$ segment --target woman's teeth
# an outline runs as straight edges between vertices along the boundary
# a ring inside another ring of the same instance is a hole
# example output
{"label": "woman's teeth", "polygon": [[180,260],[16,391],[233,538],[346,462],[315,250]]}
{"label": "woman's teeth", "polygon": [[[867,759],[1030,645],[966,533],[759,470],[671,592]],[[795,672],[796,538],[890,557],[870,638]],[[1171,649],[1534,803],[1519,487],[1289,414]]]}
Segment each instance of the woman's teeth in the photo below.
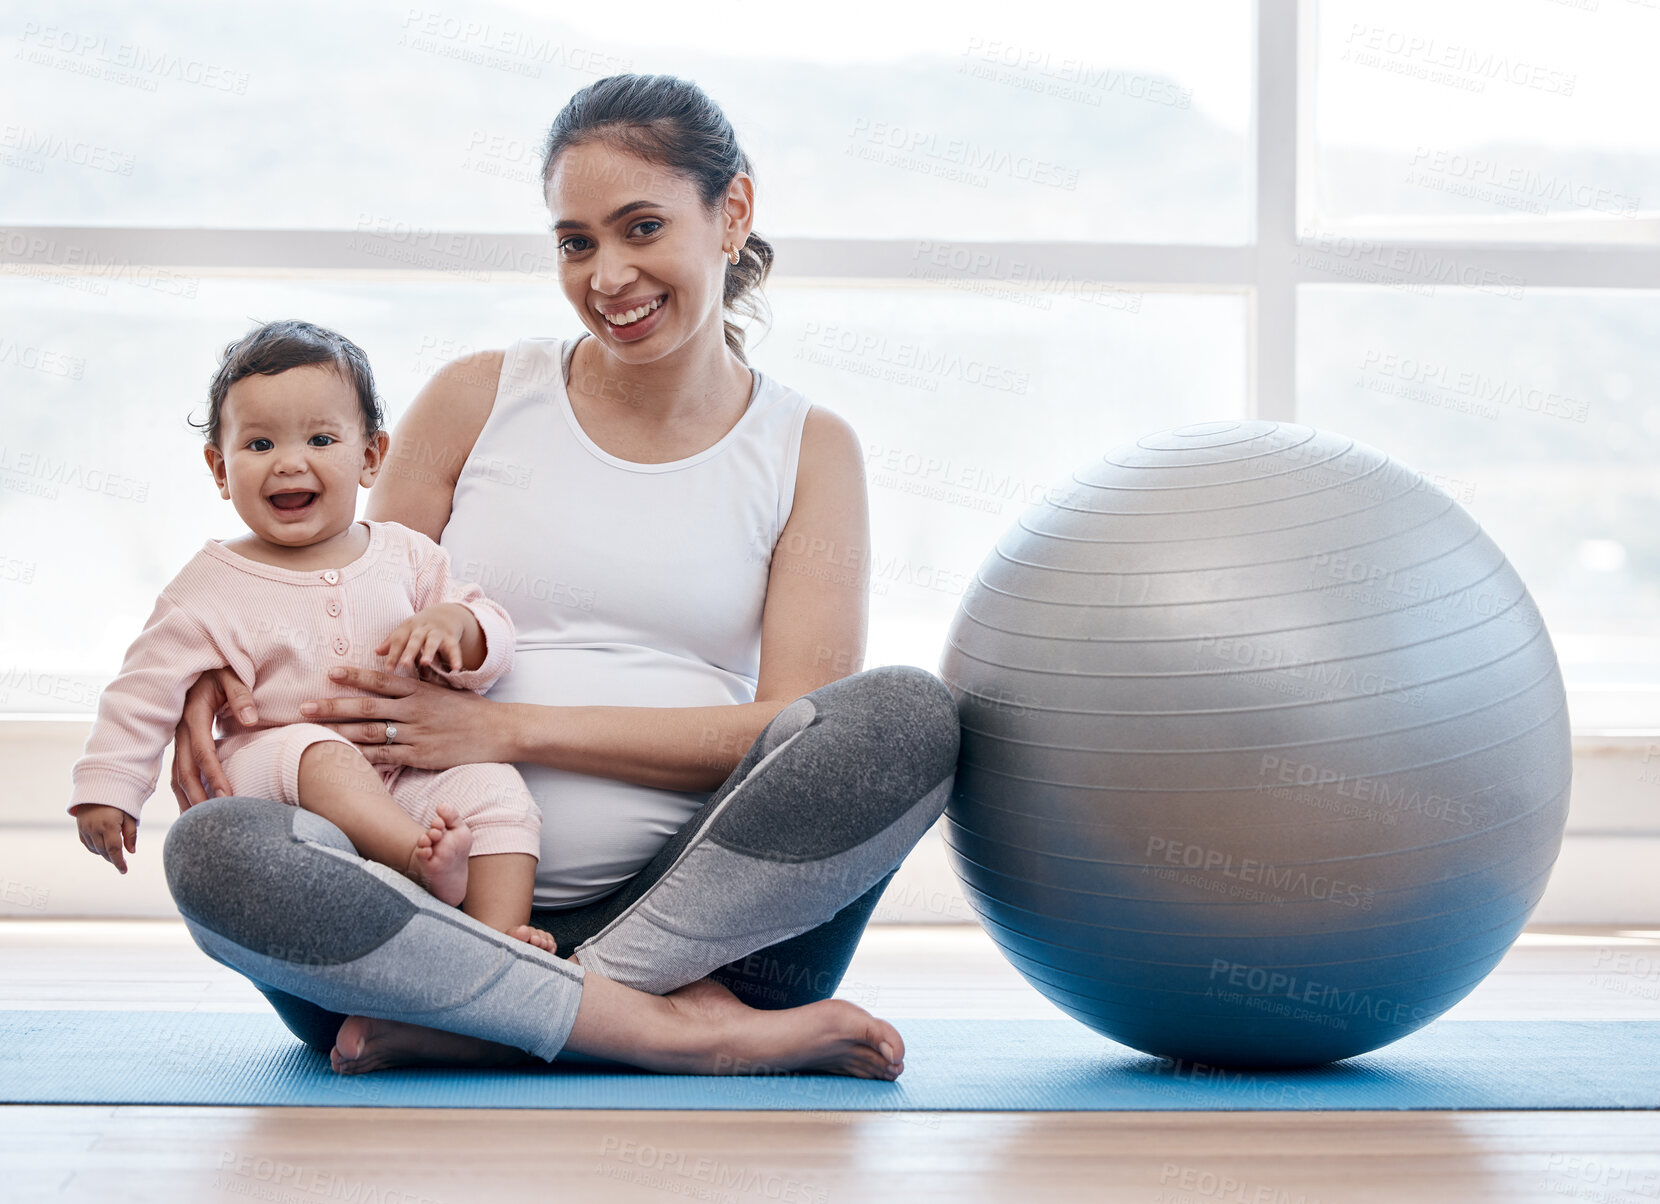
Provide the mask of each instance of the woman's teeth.
{"label": "woman's teeth", "polygon": [[620,314],[613,314],[603,315],[608,323],[615,327],[630,325],[657,309],[664,301],[666,297],[659,297],[648,304]]}

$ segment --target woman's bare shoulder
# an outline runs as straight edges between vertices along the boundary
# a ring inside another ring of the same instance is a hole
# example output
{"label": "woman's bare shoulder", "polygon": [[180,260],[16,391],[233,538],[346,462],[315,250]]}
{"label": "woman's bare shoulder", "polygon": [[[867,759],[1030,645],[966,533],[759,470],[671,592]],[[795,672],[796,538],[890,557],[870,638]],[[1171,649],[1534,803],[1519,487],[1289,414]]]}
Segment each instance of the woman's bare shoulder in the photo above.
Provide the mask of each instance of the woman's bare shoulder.
{"label": "woman's bare shoulder", "polygon": [[447,521],[459,475],[492,411],[506,353],[500,349],[475,352],[451,361],[439,369],[416,396],[394,428],[385,463],[373,487],[366,513],[370,519],[394,521],[438,540]]}
{"label": "woman's bare shoulder", "polygon": [[864,454],[859,438],[851,424],[837,412],[812,402],[803,421],[796,479],[796,501],[801,501],[805,492],[822,491],[831,496],[845,492],[847,484],[855,478],[862,482],[864,477]]}
{"label": "woman's bare shoulder", "polygon": [[439,369],[417,395],[398,426],[400,430],[407,424],[438,430],[466,431],[469,435],[468,446],[469,451],[493,406],[506,354],[505,350],[495,349],[475,352],[448,362]]}
{"label": "woman's bare shoulder", "polygon": [[838,538],[845,547],[865,547],[868,536],[868,500],[864,448],[850,423],[836,412],[813,403],[803,421],[793,495],[784,529],[791,547],[801,545],[804,537]]}

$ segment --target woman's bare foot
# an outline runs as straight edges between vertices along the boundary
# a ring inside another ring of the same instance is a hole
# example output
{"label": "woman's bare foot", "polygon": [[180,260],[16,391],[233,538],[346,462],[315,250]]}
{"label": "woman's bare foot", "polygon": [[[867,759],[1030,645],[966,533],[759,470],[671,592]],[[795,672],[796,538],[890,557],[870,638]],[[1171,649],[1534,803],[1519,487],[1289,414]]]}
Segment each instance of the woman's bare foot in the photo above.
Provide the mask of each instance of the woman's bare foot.
{"label": "woman's bare foot", "polygon": [[691,1043],[661,1053],[663,1064],[648,1068],[707,1074],[765,1074],[792,1071],[819,1071],[865,1078],[895,1079],[903,1072],[904,1042],[895,1028],[847,1000],[830,999],[790,1009],[766,1010],[750,1008],[724,987],[706,978],[663,996],[664,1002],[693,1026]]}
{"label": "woman's bare foot", "polygon": [[427,831],[418,838],[411,860],[412,876],[430,893],[441,901],[452,906],[459,906],[466,896],[468,879],[468,861],[473,841],[471,830],[452,805],[446,802],[437,804],[437,817]]}
{"label": "woman's bare foot", "polygon": [[533,945],[549,953],[557,953],[557,942],[549,933],[526,924],[507,930],[506,935]]}
{"label": "woman's bare foot", "polygon": [[335,1073],[354,1074],[400,1066],[443,1066],[448,1065],[503,1066],[539,1060],[523,1050],[477,1038],[392,1020],[352,1015],[343,1022],[329,1056]]}
{"label": "woman's bare foot", "polygon": [[[893,1026],[845,1000],[827,1000],[791,1009],[770,1011],[748,1008],[724,987],[705,979],[661,997],[647,995],[591,974],[584,985],[584,1004],[572,1036],[586,1027],[586,1040],[567,1043],[575,1051],[668,1073],[757,1075],[813,1070],[888,1081],[903,1072],[904,1042]],[[349,1074],[407,1065],[503,1066],[539,1061],[518,1048],[402,1022],[353,1015],[341,1025],[330,1059],[336,1073]]]}

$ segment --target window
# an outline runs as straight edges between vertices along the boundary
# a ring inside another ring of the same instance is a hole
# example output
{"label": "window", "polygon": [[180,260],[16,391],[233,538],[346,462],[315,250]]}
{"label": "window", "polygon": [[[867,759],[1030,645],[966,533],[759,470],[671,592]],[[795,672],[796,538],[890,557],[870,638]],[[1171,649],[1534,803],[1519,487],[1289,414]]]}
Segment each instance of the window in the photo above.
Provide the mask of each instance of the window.
{"label": "window", "polygon": [[1630,726],[1660,722],[1660,631],[1660,470],[1660,398],[1642,383],[1660,379],[1660,291],[1533,289],[1515,297],[1470,291],[1426,296],[1403,289],[1309,285],[1299,298],[1299,416],[1383,448],[1437,480],[1471,512],[1511,560],[1540,607],[1574,698],[1574,718],[1581,726]]}
{"label": "window", "polygon": [[1417,0],[1326,0],[1320,5],[1312,109],[1314,132],[1308,187],[1320,216],[1332,228],[1475,239],[1652,241],[1652,220],[1660,211],[1660,130],[1645,116],[1660,110],[1660,81],[1647,66],[1660,39],[1655,6],[1634,0],[1542,0],[1522,6],[1500,0],[1470,0],[1453,6]]}
{"label": "window", "polygon": [[[1161,243],[1213,243],[1240,259],[1250,227],[1251,9],[1228,0],[1187,0],[1150,11],[1123,5],[1063,19],[982,5],[909,16],[884,5],[806,37],[784,9],[760,9],[732,28],[668,5],[646,23],[501,3],[440,12],[396,4],[256,4],[229,10],[169,0],[143,13],[111,3],[21,22],[5,81],[8,188],[0,205],[0,312],[10,336],[7,437],[0,458],[0,539],[12,566],[0,652],[0,711],[87,713],[164,584],[204,541],[240,528],[212,488],[187,416],[198,412],[219,349],[257,319],[299,315],[339,327],[368,350],[393,421],[437,366],[464,351],[575,327],[550,277],[554,259],[539,187],[539,137],[568,94],[611,71],[668,71],[695,79],[727,110],[756,166],[760,232],[781,248],[768,296],[775,325],[750,334],[755,364],[850,419],[868,449],[875,544],[870,659],[934,666],[957,596],[1002,528],[1079,460],[1150,427],[1246,412],[1248,285],[1160,262]],[[1143,247],[1152,271],[1120,272],[1109,256],[1114,246]],[[73,565],[56,550],[64,528],[75,529],[88,555]]]}
{"label": "window", "polygon": [[1637,1],[1555,0],[1522,6],[1481,0],[1459,5],[1323,0],[1304,9],[1308,95],[1304,97],[1298,220],[1297,414],[1312,424],[1340,428],[1447,482],[1510,557],[1542,608],[1561,659],[1576,730],[1629,730],[1660,725],[1660,568],[1651,549],[1656,516],[1655,465],[1660,462],[1660,405],[1653,393],[1660,299],[1660,136],[1651,120],[1660,86],[1642,62],[1660,38],[1660,10]]}
{"label": "window", "polygon": [[874,540],[869,663],[935,666],[958,593],[1020,507],[1081,462],[1146,430],[1239,414],[1341,428],[1448,484],[1509,553],[1546,614],[1565,669],[1576,736],[1576,813],[1546,919],[1628,918],[1660,834],[1651,819],[1660,719],[1660,545],[1655,542],[1660,362],[1660,85],[1648,67],[1660,30],[1655,0],[1269,0],[1046,6],[841,4],[836,22],[782,6],[747,7],[729,23],[675,4],[558,13],[527,0],[423,8],[400,3],[218,5],[162,0],[138,9],[96,1],[13,22],[0,89],[0,400],[0,741],[39,760],[18,825],[63,823],[52,789],[75,731],[160,588],[205,538],[232,533],[184,417],[199,409],[218,349],[256,319],[298,314],[337,326],[367,347],[394,419],[437,365],[469,349],[575,328],[557,288],[538,180],[541,133],[568,95],[606,73],[665,71],[697,80],[726,110],[755,162],[761,233],[777,246],[770,329],[751,329],[752,361],[850,420],[866,446]]}
{"label": "window", "polygon": [[1250,6],[1230,0],[1182,0],[1148,9],[1123,4],[1017,12],[985,2],[913,9],[865,0],[839,6],[835,22],[790,6],[754,5],[720,22],[698,7],[647,4],[625,22],[610,8],[502,2],[428,6],[389,1],[259,0],[226,8],[192,0],[159,0],[140,9],[104,0],[57,13],[47,8],[14,26],[0,96],[6,117],[6,220],[20,224],[360,230],[383,222],[423,231],[546,231],[539,187],[539,141],[565,98],[612,72],[667,72],[695,79],[730,115],[755,163],[765,236],[1238,243],[1249,241]]}

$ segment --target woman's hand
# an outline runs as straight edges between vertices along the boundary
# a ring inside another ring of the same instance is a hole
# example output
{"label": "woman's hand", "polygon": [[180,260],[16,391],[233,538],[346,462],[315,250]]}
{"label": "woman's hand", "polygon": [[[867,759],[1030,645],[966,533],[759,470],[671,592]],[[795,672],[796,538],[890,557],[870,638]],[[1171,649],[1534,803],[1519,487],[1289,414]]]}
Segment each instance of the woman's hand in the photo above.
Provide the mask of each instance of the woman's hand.
{"label": "woman's hand", "polygon": [[228,704],[245,726],[256,724],[258,717],[251,691],[230,668],[220,668],[202,673],[188,690],[180,721],[176,727],[173,753],[171,787],[181,813],[210,797],[228,796],[233,793],[216,753],[213,731],[214,716],[221,706]]}
{"label": "woman's hand", "polygon": [[[516,759],[504,718],[504,704],[493,703],[473,692],[362,667],[337,667],[330,670],[331,681],[371,691],[381,697],[352,697],[307,701],[300,706],[306,721],[325,725],[355,743],[370,764],[392,764],[439,770],[470,763],[508,762]],[[396,728],[394,742],[386,743],[388,724]]]}

